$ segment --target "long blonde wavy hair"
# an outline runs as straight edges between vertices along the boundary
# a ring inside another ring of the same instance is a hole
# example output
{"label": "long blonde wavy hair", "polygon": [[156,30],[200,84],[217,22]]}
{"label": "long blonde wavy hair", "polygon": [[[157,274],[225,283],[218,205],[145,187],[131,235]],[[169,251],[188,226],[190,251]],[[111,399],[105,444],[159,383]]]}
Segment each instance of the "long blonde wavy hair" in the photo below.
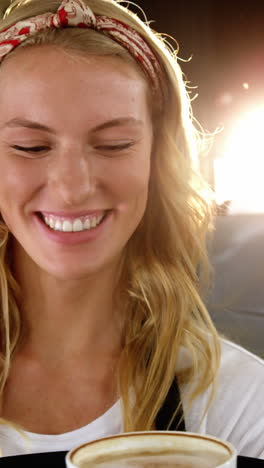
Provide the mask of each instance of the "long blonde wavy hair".
{"label": "long blonde wavy hair", "polygon": [[[125,250],[119,297],[126,320],[124,332],[124,345],[119,366],[119,389],[124,412],[124,431],[148,430],[155,428],[155,419],[173,381],[176,376],[180,384],[195,382],[189,400],[190,406],[196,397],[211,386],[213,395],[220,356],[218,336],[201,298],[200,283],[201,272],[208,270],[206,247],[206,238],[211,217],[210,205],[205,196],[205,188],[197,173],[197,133],[193,124],[190,101],[176,55],[166,45],[165,41],[126,7],[121,6],[117,0],[85,0],[95,14],[113,17],[130,25],[144,37],[156,54],[162,69],[162,106],[149,85],[154,131],[154,141],[148,203],[144,216],[136,231],[129,241]],[[12,251],[6,225],[0,222],[0,293],[1,299],[0,334],[1,342],[0,395],[3,394],[14,352],[18,344],[22,326],[19,310],[19,288],[12,274]],[[14,54],[21,47],[48,44],[52,44],[77,53],[119,57],[134,66],[148,80],[136,62],[124,48],[108,37],[93,30],[70,28],[62,30],[48,30],[28,39],[9,55]],[[20,20],[47,12],[55,12],[61,3],[54,0],[18,0],[12,3],[0,25],[0,31]],[[176,365],[181,347],[186,347],[191,359],[188,368],[177,372]],[[135,391],[131,399],[131,387]]]}

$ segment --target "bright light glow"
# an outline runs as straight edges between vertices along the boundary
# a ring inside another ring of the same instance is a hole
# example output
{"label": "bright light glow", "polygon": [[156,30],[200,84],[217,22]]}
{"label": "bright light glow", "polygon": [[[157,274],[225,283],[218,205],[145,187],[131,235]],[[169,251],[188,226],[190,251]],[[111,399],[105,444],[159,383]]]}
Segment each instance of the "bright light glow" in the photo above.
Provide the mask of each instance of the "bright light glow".
{"label": "bright light glow", "polygon": [[215,173],[215,186],[217,202],[220,204],[227,200],[232,200],[230,213],[255,213],[264,212],[264,107],[252,111],[245,115],[238,122],[230,136],[227,142],[226,149],[222,158],[216,159],[214,167]]}

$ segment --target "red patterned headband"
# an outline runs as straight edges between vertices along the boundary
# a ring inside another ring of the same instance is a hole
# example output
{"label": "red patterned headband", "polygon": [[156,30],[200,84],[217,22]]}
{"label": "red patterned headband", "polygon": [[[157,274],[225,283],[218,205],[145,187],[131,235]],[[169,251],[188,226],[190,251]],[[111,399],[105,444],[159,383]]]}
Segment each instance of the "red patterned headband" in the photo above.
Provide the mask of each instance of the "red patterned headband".
{"label": "red patterned headband", "polygon": [[0,63],[7,54],[30,36],[40,31],[50,28],[64,28],[69,27],[90,28],[107,35],[127,49],[130,53],[141,65],[150,78],[155,89],[160,89],[160,81],[161,71],[159,63],[153,52],[143,37],[132,28],[126,24],[116,19],[103,16],[96,16],[84,2],[83,0],[63,0],[60,6],[55,14],[47,13],[20,21],[0,33]]}

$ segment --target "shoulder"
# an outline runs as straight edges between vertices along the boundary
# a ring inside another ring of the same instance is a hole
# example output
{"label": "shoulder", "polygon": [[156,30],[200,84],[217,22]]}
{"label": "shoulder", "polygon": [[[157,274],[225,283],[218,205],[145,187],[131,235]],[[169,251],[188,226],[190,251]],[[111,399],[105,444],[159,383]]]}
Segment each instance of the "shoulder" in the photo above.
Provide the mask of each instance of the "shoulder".
{"label": "shoulder", "polygon": [[250,352],[239,346],[227,340],[223,339],[221,341],[221,361],[218,380],[218,384],[221,385],[221,382],[226,381],[235,382],[239,381],[243,382],[247,382],[259,384],[260,382],[264,382],[264,360],[263,360]]}
{"label": "shoulder", "polygon": [[216,390],[214,398],[208,409],[210,389],[196,398],[190,410],[185,404],[183,391],[183,404],[186,409],[185,417],[187,430],[193,432],[207,433],[231,442],[237,449],[238,453],[245,456],[260,458],[264,458],[264,441],[263,437],[264,427],[264,408],[263,401],[264,379],[264,361],[241,347],[225,339],[221,339],[221,362],[216,381]]}
{"label": "shoulder", "polygon": [[239,453],[247,456],[260,457],[264,457],[264,442],[263,438],[264,424],[264,411],[263,400],[264,378],[264,361],[241,347],[222,338],[221,343],[222,350],[221,363],[217,379],[216,394],[207,415],[206,428],[208,433],[213,432],[218,436],[230,441],[237,447]]}
{"label": "shoulder", "polygon": [[[224,408],[230,407],[230,409],[247,402],[248,407],[254,411],[257,405],[261,403],[264,386],[264,361],[258,357],[241,347],[224,339],[221,342],[222,351],[221,356],[221,362],[219,372],[217,379],[216,398],[223,403]],[[264,417],[264,408],[263,415]]]}
{"label": "shoulder", "polygon": [[252,365],[264,369],[264,360],[259,357],[248,351],[242,347],[226,339],[222,338],[221,340],[222,356],[221,362],[222,366],[227,364],[229,362],[231,365],[235,361],[240,362],[244,362],[244,364]]}

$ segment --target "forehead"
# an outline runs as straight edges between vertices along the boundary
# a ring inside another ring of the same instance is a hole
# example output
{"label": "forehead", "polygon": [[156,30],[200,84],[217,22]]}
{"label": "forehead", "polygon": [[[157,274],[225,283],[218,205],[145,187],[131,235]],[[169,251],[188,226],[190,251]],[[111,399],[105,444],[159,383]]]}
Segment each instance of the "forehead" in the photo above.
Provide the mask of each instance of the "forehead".
{"label": "forehead", "polygon": [[40,47],[22,48],[9,57],[0,67],[0,118],[12,118],[14,113],[23,114],[24,117],[40,120],[64,119],[74,116],[75,120],[99,120],[105,118],[136,117],[148,117],[147,90],[146,82],[133,66],[115,57],[80,56],[51,46],[42,46]]}

